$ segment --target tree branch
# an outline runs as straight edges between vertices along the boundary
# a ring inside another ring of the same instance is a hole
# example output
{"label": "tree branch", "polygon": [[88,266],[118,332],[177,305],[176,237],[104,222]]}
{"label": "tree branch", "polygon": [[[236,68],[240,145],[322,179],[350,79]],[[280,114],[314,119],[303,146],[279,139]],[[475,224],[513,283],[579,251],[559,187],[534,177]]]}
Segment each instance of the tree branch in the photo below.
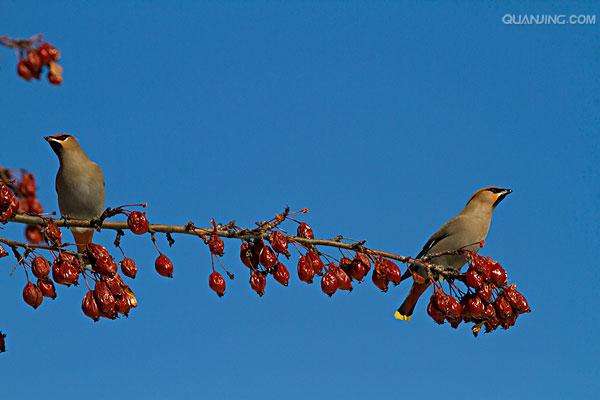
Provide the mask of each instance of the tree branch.
{"label": "tree branch", "polygon": [[[311,239],[295,236],[288,236],[288,240],[305,246],[323,246],[361,252],[373,256],[380,256],[408,264],[415,264],[426,268],[432,273],[449,278],[458,278],[462,275],[457,270],[426,261],[381,250],[364,247],[364,242],[346,243],[337,239]],[[276,225],[272,220],[260,225],[255,229],[242,229],[231,226],[227,229],[217,228],[216,233],[213,227],[195,227],[191,222],[185,225],[149,224],[149,233],[171,233],[197,236],[203,239],[214,232],[220,237],[244,240],[248,240],[260,238],[265,240],[268,236],[268,229],[272,229]],[[23,224],[45,226],[50,220],[60,227],[86,227],[101,230],[130,230],[125,221],[102,221],[67,219],[55,219],[22,214],[16,214],[8,221]],[[12,241],[12,245],[27,248],[35,248],[31,245]],[[59,250],[50,246],[37,247],[48,250]],[[275,217],[279,224],[284,219]],[[281,215],[288,216],[285,212]]]}

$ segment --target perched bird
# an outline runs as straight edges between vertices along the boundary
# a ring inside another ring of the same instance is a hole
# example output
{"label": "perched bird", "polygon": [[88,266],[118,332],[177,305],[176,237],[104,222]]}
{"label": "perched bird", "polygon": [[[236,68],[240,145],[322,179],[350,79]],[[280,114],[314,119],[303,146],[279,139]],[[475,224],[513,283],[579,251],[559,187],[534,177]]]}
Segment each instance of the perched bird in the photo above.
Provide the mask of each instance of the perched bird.
{"label": "perched bird", "polygon": [[[430,237],[416,258],[420,258],[445,252],[461,249],[478,251],[481,243],[485,241],[491,224],[492,214],[496,207],[513,190],[495,187],[486,187],[475,192],[460,213],[448,221],[436,232]],[[429,285],[425,268],[412,264],[402,277],[403,280],[410,276],[414,276],[414,282],[407,297],[395,313],[394,317],[399,320],[410,320],[414,309],[420,296],[424,293]],[[468,261],[464,255],[443,255],[429,259],[432,263],[449,267],[459,270]]]}
{"label": "perched bird", "polygon": [[[97,164],[90,160],[74,136],[63,134],[44,137],[58,157],[60,165],[56,178],[56,190],[60,212],[64,218],[88,220],[99,218],[104,211],[105,193],[105,187],[103,171]],[[71,231],[79,251],[83,250],[87,244],[92,241],[94,230],[90,228],[78,228],[72,227]]]}

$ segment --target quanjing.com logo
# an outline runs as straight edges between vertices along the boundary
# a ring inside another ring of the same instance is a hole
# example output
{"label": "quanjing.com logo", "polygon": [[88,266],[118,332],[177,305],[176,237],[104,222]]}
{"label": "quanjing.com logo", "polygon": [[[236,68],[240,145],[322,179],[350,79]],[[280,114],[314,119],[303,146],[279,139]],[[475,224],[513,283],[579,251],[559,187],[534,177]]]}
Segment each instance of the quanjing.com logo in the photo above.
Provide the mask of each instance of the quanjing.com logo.
{"label": "quanjing.com logo", "polygon": [[502,22],[507,25],[596,25],[596,15],[584,14],[577,15],[575,14],[571,15],[559,14],[506,14],[502,16]]}

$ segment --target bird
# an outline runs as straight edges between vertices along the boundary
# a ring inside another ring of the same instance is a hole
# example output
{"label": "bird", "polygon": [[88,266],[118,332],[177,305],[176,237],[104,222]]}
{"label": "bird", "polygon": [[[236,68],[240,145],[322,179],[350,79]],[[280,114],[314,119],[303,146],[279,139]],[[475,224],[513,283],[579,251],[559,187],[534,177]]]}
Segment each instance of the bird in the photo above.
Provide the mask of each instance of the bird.
{"label": "bird", "polygon": [[[55,186],[57,194],[59,207],[62,217],[70,219],[90,220],[97,219],[103,214],[105,201],[105,186],[104,175],[101,167],[90,159],[74,136],[66,134],[57,134],[44,137],[58,157],[60,165],[56,177]],[[90,228],[70,227],[71,231],[79,252],[83,252],[87,244],[92,242],[94,230]]]}
{"label": "bird", "polygon": [[[477,252],[487,237],[490,227],[493,213],[498,204],[508,195],[512,193],[511,189],[490,186],[479,189],[474,193],[465,206],[458,214],[449,220],[436,232],[430,237],[416,257],[417,260],[423,257],[461,249]],[[430,283],[424,267],[412,264],[401,278],[403,280],[413,275],[413,283],[408,295],[399,308],[395,311],[394,316],[397,320],[410,321],[418,300],[428,287]],[[466,255],[453,254],[433,257],[428,261],[432,263],[452,268],[459,271],[467,261]]]}

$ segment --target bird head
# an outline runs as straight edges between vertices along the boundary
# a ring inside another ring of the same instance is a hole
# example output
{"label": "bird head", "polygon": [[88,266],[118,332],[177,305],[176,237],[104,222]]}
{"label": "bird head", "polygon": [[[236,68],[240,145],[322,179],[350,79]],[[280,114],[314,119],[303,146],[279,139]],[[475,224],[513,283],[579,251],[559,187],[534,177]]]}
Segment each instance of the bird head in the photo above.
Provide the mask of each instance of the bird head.
{"label": "bird head", "polygon": [[510,189],[491,186],[492,187],[487,187],[477,190],[470,199],[467,204],[467,206],[483,207],[493,209],[508,195],[513,191]]}
{"label": "bird head", "polygon": [[79,144],[74,136],[66,134],[55,134],[57,135],[47,136],[43,138],[48,142],[55,153],[60,157],[64,152],[74,148],[78,148]]}

